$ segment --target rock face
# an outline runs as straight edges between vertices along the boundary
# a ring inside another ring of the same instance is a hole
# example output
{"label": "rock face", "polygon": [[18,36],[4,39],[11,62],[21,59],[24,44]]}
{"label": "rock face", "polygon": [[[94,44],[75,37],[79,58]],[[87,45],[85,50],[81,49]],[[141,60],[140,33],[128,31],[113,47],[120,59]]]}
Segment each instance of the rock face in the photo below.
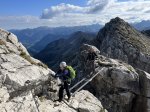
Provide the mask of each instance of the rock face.
{"label": "rock face", "polygon": [[[40,84],[43,80],[43,79],[53,73],[54,72],[47,68],[46,67],[46,66],[39,61],[31,57],[30,56],[25,47],[19,42],[18,41],[17,37],[11,33],[6,31],[2,29],[0,29],[0,79],[1,95],[0,99],[1,105],[0,104],[1,109],[4,108],[3,112],[4,111],[19,111],[19,108],[23,108],[19,106],[22,103],[24,103],[24,109],[28,109],[26,110],[29,112],[31,111],[28,111],[35,108],[33,104],[34,104],[30,97],[31,97],[31,93],[29,94],[27,90],[27,95],[26,95],[23,97],[19,96],[21,92],[22,91],[19,91],[24,85],[27,80],[31,80],[29,81],[34,82],[38,81]],[[10,98],[14,98],[12,97],[17,97],[17,98],[10,100]],[[23,92],[27,89],[25,88],[24,87],[25,90]],[[37,84],[33,85],[36,86]],[[24,100],[25,97],[25,102]],[[17,107],[14,106],[16,105]]]}
{"label": "rock face", "polygon": [[45,99],[46,98],[38,99],[36,96],[36,100],[38,104],[38,108],[36,108],[36,106],[32,96],[31,92],[27,93],[29,94],[21,97],[18,97],[6,103],[7,102],[2,102],[0,105],[1,112],[38,112],[38,109],[41,112],[75,112],[107,112],[103,107],[98,99],[93,96],[92,94],[87,91],[82,91],[80,92],[79,92],[74,96],[70,102],[64,101],[61,103],[55,103],[51,100]]}
{"label": "rock face", "polygon": [[16,36],[8,32],[1,29],[0,30],[0,42],[1,40],[0,47],[0,71],[1,81],[0,86],[4,85],[9,87],[9,89],[13,91],[14,90],[19,88],[17,87],[23,86],[26,80],[36,80],[41,77],[45,75],[45,76],[49,74],[53,73],[50,69],[46,68],[46,65],[45,65],[39,61],[31,57],[25,48],[21,43],[19,43]]}
{"label": "rock face", "polygon": [[150,39],[141,33],[136,30],[123,20],[117,17],[118,18],[113,19],[102,28],[99,32],[95,41],[95,44],[101,52],[101,54],[111,58],[118,59],[130,64],[134,67],[139,68],[146,71],[150,73]]}
{"label": "rock face", "polygon": [[[95,63],[96,68],[95,69],[96,73],[100,72],[99,73],[88,86],[89,87],[91,92],[101,101],[103,106],[110,112],[149,112],[150,106],[149,105],[150,96],[149,98],[150,92],[149,84],[150,78],[149,80],[150,75],[144,71],[140,70],[136,70],[131,66],[121,61],[108,58],[107,58],[103,56],[98,53],[98,57],[95,62]],[[79,55],[79,59],[80,67],[83,71],[83,77],[84,77],[91,72],[91,68],[87,67],[90,65],[84,61],[87,56],[88,49],[91,48],[98,52],[96,47],[85,44],[81,47]],[[86,70],[87,71],[89,72],[87,74]]]}
{"label": "rock face", "polygon": [[76,94],[69,103],[64,101],[64,103],[56,104],[52,101],[57,98],[57,91],[58,87],[56,82],[51,75],[55,73],[51,70],[45,65],[38,60],[35,59],[31,57],[24,46],[20,43],[15,35],[2,29],[0,29],[0,111],[3,112],[38,112],[38,108],[40,112],[94,112],[101,112],[101,111],[105,112],[105,111],[102,106],[100,101],[90,93],[86,91],[82,91]]}
{"label": "rock face", "polygon": [[139,80],[140,78],[139,83],[140,81],[140,87],[141,95],[138,95],[135,101],[136,107],[133,111],[138,112],[138,111],[141,112],[149,112],[150,110],[150,74],[142,70],[136,69],[138,70],[136,70],[139,75]]}
{"label": "rock face", "polygon": [[75,96],[76,97],[73,97],[69,103],[65,101],[61,103],[61,105],[60,106],[56,105],[55,106],[53,102],[49,100],[48,102],[48,100],[44,102],[40,102],[40,107],[39,107],[42,112],[44,111],[45,112],[107,112],[103,107],[97,98],[95,98],[92,94],[87,91],[81,90],[83,91],[78,92]]}

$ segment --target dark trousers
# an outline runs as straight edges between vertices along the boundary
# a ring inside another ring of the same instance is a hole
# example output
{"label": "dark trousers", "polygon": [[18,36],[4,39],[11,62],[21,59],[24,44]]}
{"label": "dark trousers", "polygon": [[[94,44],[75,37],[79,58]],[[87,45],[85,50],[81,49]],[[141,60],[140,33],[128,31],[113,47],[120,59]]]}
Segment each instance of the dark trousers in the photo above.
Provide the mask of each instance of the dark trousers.
{"label": "dark trousers", "polygon": [[65,81],[63,85],[62,84],[59,90],[59,101],[62,101],[63,97],[64,90],[65,88],[68,98],[68,100],[71,96],[69,88],[69,86],[68,82]]}

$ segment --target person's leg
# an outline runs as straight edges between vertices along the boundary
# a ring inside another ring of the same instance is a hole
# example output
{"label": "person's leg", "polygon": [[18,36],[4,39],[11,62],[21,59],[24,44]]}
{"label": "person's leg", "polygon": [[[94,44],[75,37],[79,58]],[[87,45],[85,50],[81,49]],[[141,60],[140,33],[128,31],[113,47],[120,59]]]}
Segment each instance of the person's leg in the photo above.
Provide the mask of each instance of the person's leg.
{"label": "person's leg", "polygon": [[89,79],[92,75],[93,73],[93,64],[91,59],[89,62],[89,64],[88,75]]}
{"label": "person's leg", "polygon": [[69,88],[69,84],[66,82],[64,82],[64,87],[66,91],[68,97],[68,101],[70,99],[71,95]]}
{"label": "person's leg", "polygon": [[62,84],[59,90],[59,102],[61,102],[63,98],[64,86]]}
{"label": "person's leg", "polygon": [[95,60],[93,60],[92,63],[92,70],[94,74],[95,72]]}

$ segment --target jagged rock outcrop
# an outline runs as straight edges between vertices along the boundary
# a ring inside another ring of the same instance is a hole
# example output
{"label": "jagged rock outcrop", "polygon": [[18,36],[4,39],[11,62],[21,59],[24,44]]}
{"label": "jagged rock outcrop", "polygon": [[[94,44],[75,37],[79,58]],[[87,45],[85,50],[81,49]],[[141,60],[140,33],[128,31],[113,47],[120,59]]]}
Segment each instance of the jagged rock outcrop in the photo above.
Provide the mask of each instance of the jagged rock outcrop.
{"label": "jagged rock outcrop", "polygon": [[111,58],[118,59],[130,64],[134,67],[139,68],[146,71],[150,73],[150,39],[138,31],[136,30],[123,20],[118,17],[117,17],[113,19],[102,28],[99,32],[95,41],[94,39],[95,44],[101,52],[101,54]]}
{"label": "jagged rock outcrop", "polygon": [[[17,37],[11,33],[6,31],[2,29],[0,29],[0,78],[1,96],[0,94],[1,110],[3,107],[5,111],[14,111],[19,111],[20,106],[19,106],[21,103],[24,103],[24,109],[27,109],[27,111],[31,110],[32,107],[36,108],[32,105],[34,104],[33,101],[30,101],[31,97],[30,99],[31,94],[27,93],[31,90],[26,91],[28,87],[25,87],[24,85],[27,80],[30,80],[32,82],[34,82],[34,85],[30,85],[30,87],[35,86],[32,88],[34,88],[39,84],[36,84],[36,82],[40,83],[44,83],[44,81],[48,80],[48,76],[51,74],[53,74],[53,71],[52,71],[45,66],[47,65],[45,65],[39,61],[31,57],[30,56],[25,47],[19,42],[18,41]],[[19,95],[23,94],[22,93],[26,94],[28,94],[23,97]],[[17,106],[17,102],[19,107],[14,107],[15,105]],[[25,101],[23,101],[24,97],[25,97]],[[14,100],[14,97],[18,97],[16,98]],[[14,108],[14,110],[13,109],[11,110],[11,108]],[[44,78],[47,77],[47,79]]]}
{"label": "jagged rock outcrop", "polygon": [[140,89],[140,95],[137,95],[137,96],[134,102],[135,104],[135,108],[132,110],[135,112],[149,112],[150,110],[150,74],[142,70],[136,69],[138,70],[136,70],[139,75]]}
{"label": "jagged rock outcrop", "polygon": [[102,106],[100,101],[90,93],[87,91],[82,91],[77,93],[72,99],[69,103],[64,101],[63,103],[57,104],[56,104],[52,101],[57,98],[57,92],[58,86],[55,80],[51,75],[55,73],[51,70],[45,65],[38,60],[35,59],[31,57],[25,47],[20,43],[15,35],[2,29],[0,29],[0,111],[3,112],[37,112],[39,108],[40,112],[90,112],[98,112],[102,111],[105,112],[105,111]]}
{"label": "jagged rock outcrop", "polygon": [[18,42],[17,37],[11,33],[8,32],[1,29],[0,30],[0,72],[1,80],[0,84],[1,86],[5,85],[9,91],[13,91],[24,85],[25,81],[30,80],[37,80],[41,78],[42,76],[46,76],[53,73],[53,71],[52,71],[45,66],[47,65],[45,65],[38,60],[35,59],[30,56],[26,49],[22,44]]}
{"label": "jagged rock outcrop", "polygon": [[[104,107],[105,108],[110,112],[149,112],[150,108],[149,104],[150,96],[149,98],[150,93],[149,84],[150,78],[149,80],[150,75],[144,71],[140,70],[136,70],[131,66],[121,61],[108,58],[105,57],[101,55],[100,54],[96,47],[85,44],[81,47],[79,55],[79,65],[84,74],[83,73],[83,77],[84,77],[91,72],[91,67],[90,69],[88,63],[85,62],[89,48],[93,48],[97,53],[98,54],[98,58],[96,59],[95,64],[96,68],[95,69],[96,73],[100,72],[93,80],[87,88],[91,88],[89,90],[101,101]],[[87,74],[86,70],[87,71],[89,72]]]}

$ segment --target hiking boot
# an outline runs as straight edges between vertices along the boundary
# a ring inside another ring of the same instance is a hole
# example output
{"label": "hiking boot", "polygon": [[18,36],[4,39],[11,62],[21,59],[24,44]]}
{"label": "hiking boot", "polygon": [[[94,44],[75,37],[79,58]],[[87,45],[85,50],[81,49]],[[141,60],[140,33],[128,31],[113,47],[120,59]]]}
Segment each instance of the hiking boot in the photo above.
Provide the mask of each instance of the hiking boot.
{"label": "hiking boot", "polygon": [[54,102],[54,107],[56,107],[60,105],[60,102],[56,102],[55,104]]}
{"label": "hiking boot", "polygon": [[56,100],[53,101],[55,102],[62,102],[62,100],[58,99]]}
{"label": "hiking boot", "polygon": [[67,100],[67,102],[69,102],[71,98],[70,96]]}

